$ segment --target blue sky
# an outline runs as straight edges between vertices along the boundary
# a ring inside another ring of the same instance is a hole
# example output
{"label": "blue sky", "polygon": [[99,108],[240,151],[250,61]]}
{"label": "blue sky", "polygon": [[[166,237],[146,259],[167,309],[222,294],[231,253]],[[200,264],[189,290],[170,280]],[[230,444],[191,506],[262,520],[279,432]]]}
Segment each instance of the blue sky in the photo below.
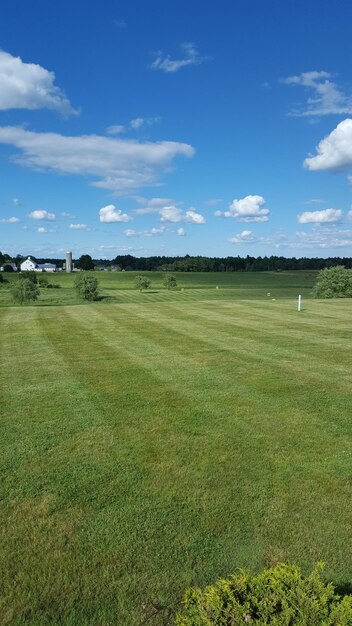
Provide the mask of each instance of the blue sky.
{"label": "blue sky", "polygon": [[100,259],[127,253],[142,256],[161,254],[324,256],[351,256],[352,246],[352,116],[351,35],[352,4],[348,1],[316,0],[219,1],[215,3],[152,1],[49,2],[38,0],[3,0],[0,25],[0,249],[5,252],[61,257],[68,248],[76,256],[87,252]]}

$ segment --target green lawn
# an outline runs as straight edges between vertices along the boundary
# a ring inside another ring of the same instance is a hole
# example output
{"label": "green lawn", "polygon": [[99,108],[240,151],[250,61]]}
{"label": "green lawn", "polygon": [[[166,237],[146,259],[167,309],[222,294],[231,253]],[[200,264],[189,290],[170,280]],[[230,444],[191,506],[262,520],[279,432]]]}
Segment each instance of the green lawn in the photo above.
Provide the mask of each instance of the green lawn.
{"label": "green lawn", "polygon": [[[304,299],[304,310],[298,314],[293,296],[310,291],[301,284],[304,277],[283,275],[232,275],[232,282],[216,291],[212,275],[208,283],[197,276],[188,292],[143,294],[126,289],[114,292],[116,303],[103,300],[90,305],[1,307],[1,396],[0,623],[6,625],[169,625],[186,586],[208,584],[242,566],[257,570],[278,560],[289,559],[307,570],[318,558],[326,561],[326,575],[338,583],[351,581],[351,426],[352,375],[351,300],[320,301]],[[107,293],[115,274],[102,278]],[[56,298],[71,289],[49,291]],[[267,297],[267,286],[277,291]]]}

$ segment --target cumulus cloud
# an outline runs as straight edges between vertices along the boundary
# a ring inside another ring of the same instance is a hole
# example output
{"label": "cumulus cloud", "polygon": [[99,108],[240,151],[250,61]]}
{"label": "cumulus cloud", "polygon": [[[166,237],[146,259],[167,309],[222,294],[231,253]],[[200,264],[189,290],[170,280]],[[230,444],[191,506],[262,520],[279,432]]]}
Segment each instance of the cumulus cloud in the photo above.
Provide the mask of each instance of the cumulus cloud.
{"label": "cumulus cloud", "polygon": [[141,127],[144,123],[144,119],[142,118],[136,118],[132,120],[131,119],[130,125],[133,129],[137,129]]}
{"label": "cumulus cloud", "polygon": [[99,211],[99,216],[100,222],[108,223],[119,222],[127,222],[132,220],[133,218],[127,214],[122,212],[121,210],[116,208],[115,206],[111,204],[101,208]]}
{"label": "cumulus cloud", "polygon": [[310,223],[332,223],[339,222],[342,217],[342,210],[338,209],[334,209],[330,208],[325,210],[317,211],[305,212],[298,216],[298,222],[303,224]]}
{"label": "cumulus cloud", "polygon": [[77,113],[72,107],[69,101],[61,90],[54,83],[56,75],[37,64],[23,62],[20,57],[15,57],[8,53],[0,50],[0,110],[15,109],[42,109],[44,108],[58,110],[62,115],[71,115]]}
{"label": "cumulus cloud", "polygon": [[37,230],[38,233],[42,234],[47,232],[47,231],[45,227],[38,227]]}
{"label": "cumulus cloud", "polygon": [[231,243],[255,243],[257,239],[253,235],[251,230],[243,230],[242,232],[228,239]]}
{"label": "cumulus cloud", "polygon": [[8,218],[4,218],[0,219],[0,223],[17,223],[21,220],[20,219],[14,216]]}
{"label": "cumulus cloud", "polygon": [[199,213],[192,207],[185,211],[182,210],[179,206],[173,205],[169,205],[158,208],[157,212],[159,213],[161,221],[164,222],[171,222],[175,223],[183,221],[187,223],[204,224],[205,220],[204,216]]}
{"label": "cumulus cloud", "polygon": [[55,214],[42,209],[37,209],[28,214],[29,219],[42,220],[55,221],[56,217]]}
{"label": "cumulus cloud", "polygon": [[268,209],[262,208],[265,203],[264,197],[257,195],[249,195],[241,199],[234,199],[229,206],[229,210],[224,212],[220,211],[215,211],[215,216],[220,217],[229,217],[236,218],[243,222],[264,222],[268,221],[270,212]]}
{"label": "cumulus cloud", "polygon": [[86,224],[80,223],[76,223],[78,224],[71,223],[69,226],[70,229],[73,230],[79,230],[88,231],[90,230],[88,226]]}
{"label": "cumulus cloud", "polygon": [[288,85],[298,85],[303,87],[314,95],[307,98],[306,103],[298,108],[292,109],[289,114],[292,116],[320,116],[332,114],[352,114],[352,97],[343,93],[331,79],[331,74],[324,71],[313,71],[301,73],[300,75],[288,77],[280,81]]}
{"label": "cumulus cloud", "polygon": [[0,143],[12,145],[22,151],[13,159],[18,163],[37,170],[48,170],[60,173],[94,176],[99,179],[89,184],[118,193],[134,190],[141,187],[158,185],[160,174],[164,172],[169,172],[174,159],[179,156],[191,158],[194,154],[194,148],[188,144],[170,141],[152,142],[140,142],[133,140],[93,135],[86,135],[73,137],[50,133],[39,133],[28,131],[19,127],[0,127]]}
{"label": "cumulus cloud", "polygon": [[150,66],[151,69],[163,71],[167,73],[174,73],[178,71],[182,68],[188,66],[201,64],[207,58],[200,56],[197,48],[194,43],[182,43],[180,46],[183,58],[176,60],[171,59],[170,55],[164,55],[162,51],[156,52],[156,58]]}
{"label": "cumulus cloud", "polygon": [[199,213],[195,210],[195,209],[191,208],[185,212],[185,219],[184,217],[185,222],[190,223],[200,224],[204,224],[206,220],[205,220],[204,216]]}
{"label": "cumulus cloud", "polygon": [[181,227],[177,229],[177,235],[181,236],[185,236],[186,234],[186,230],[183,228]]}
{"label": "cumulus cloud", "polygon": [[317,155],[307,157],[304,162],[304,166],[311,171],[317,171],[322,170],[339,172],[346,171],[352,167],[352,119],[345,119],[337,125],[337,127],[326,137],[320,141],[317,147]]}

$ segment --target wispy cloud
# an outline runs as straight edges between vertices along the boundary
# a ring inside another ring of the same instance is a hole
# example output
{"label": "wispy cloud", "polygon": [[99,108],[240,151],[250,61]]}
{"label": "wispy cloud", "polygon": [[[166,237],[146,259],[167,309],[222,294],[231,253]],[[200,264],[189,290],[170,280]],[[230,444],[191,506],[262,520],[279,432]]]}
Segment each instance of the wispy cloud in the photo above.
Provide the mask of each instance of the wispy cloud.
{"label": "wispy cloud", "polygon": [[303,87],[313,95],[308,97],[306,103],[290,110],[289,115],[297,117],[302,117],[321,116],[335,114],[352,114],[352,96],[344,93],[331,79],[331,74],[324,71],[312,71],[302,73],[296,76],[291,76],[281,80],[282,83],[289,85],[297,85]]}
{"label": "wispy cloud", "polygon": [[49,71],[37,64],[23,62],[20,57],[15,57],[8,53],[0,50],[0,110],[15,109],[53,109],[64,115],[78,114],[72,106],[61,89],[54,84],[55,78],[54,72]]}
{"label": "wispy cloud", "polygon": [[13,217],[5,218],[0,219],[0,223],[7,223],[9,224],[16,223],[20,222],[20,219],[18,217],[12,216]]}
{"label": "wispy cloud", "polygon": [[180,46],[182,54],[182,59],[171,59],[170,55],[166,55],[166,57],[162,51],[156,52],[156,58],[150,66],[151,69],[158,70],[168,73],[174,73],[185,67],[193,65],[199,65],[204,62],[207,58],[200,55],[196,46],[194,43],[182,43]]}
{"label": "wispy cloud", "polygon": [[160,235],[164,233],[166,231],[166,227],[165,226],[162,226],[158,227],[154,227],[148,230],[139,231],[132,229],[126,229],[124,232],[125,236],[130,237],[152,237],[156,235]]}
{"label": "wispy cloud", "polygon": [[229,206],[229,210],[223,212],[219,210],[215,212],[215,216],[218,217],[235,218],[242,222],[268,222],[270,211],[263,207],[265,203],[265,199],[261,196],[257,195],[249,195],[241,199],[234,199]]}
{"label": "wispy cloud", "polygon": [[76,223],[78,224],[71,223],[68,227],[72,230],[89,231],[90,229],[86,224],[82,223]]}
{"label": "wispy cloud", "polygon": [[181,156],[189,158],[193,157],[195,150],[191,145],[172,141],[146,142],[94,135],[72,136],[65,136],[53,133],[40,133],[28,131],[20,127],[9,126],[0,128],[0,143],[12,145],[22,151],[12,159],[18,163],[37,170],[49,170],[58,173],[93,176],[99,179],[89,183],[96,187],[112,191],[117,194],[138,189],[143,187],[160,185],[159,178],[162,173],[169,172],[175,158]]}

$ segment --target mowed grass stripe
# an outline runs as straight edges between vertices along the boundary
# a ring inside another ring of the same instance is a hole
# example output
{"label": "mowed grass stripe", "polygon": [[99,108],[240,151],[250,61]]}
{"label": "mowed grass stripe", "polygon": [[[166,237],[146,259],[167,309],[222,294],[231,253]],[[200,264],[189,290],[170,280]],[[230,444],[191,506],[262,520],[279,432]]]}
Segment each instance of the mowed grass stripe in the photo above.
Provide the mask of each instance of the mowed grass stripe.
{"label": "mowed grass stripe", "polygon": [[[347,478],[348,440],[342,425],[344,415],[336,418],[327,370],[320,378],[328,391],[325,397],[314,392],[314,402],[309,400],[312,382],[308,361],[286,392],[287,373],[275,357],[275,339],[270,328],[273,355],[256,334],[257,348],[246,359],[245,344],[252,331],[246,324],[251,308],[242,305],[243,328],[237,328],[241,351],[232,342],[232,320],[224,331],[219,328],[218,309],[209,304],[209,323],[205,315],[208,305],[189,305],[182,312],[167,304],[147,306],[142,315],[140,305],[97,306],[39,309],[24,331],[25,317],[15,319],[7,326],[7,347],[24,334],[26,349],[11,361],[13,368],[24,357],[36,365],[29,374],[21,372],[24,392],[30,392],[30,381],[37,381],[36,393],[28,395],[28,410],[32,416],[32,427],[24,429],[22,449],[36,445],[32,467],[28,464],[17,474],[17,496],[3,512],[3,547],[10,536],[11,568],[5,568],[4,586],[7,606],[17,606],[25,623],[109,623],[139,624],[146,619],[155,624],[166,624],[187,584],[204,584],[241,566],[258,568],[276,558],[290,558],[307,567],[317,558],[326,559],[328,575],[346,581],[351,568],[345,552],[349,537],[351,488]],[[45,413],[49,418],[55,402],[43,400],[44,382],[58,393],[62,433],[47,449],[41,442]],[[6,401],[14,423],[26,418],[9,394]],[[32,546],[24,539],[26,518],[33,519]],[[301,391],[300,403],[293,403],[296,391]],[[30,560],[21,558],[31,550],[33,573]],[[17,580],[13,593],[9,587],[15,575]],[[69,409],[77,397],[76,414]],[[221,315],[225,315],[227,303],[221,303]],[[339,394],[348,400],[348,387]],[[296,330],[290,329],[293,343]],[[37,329],[31,337],[31,325]]]}

